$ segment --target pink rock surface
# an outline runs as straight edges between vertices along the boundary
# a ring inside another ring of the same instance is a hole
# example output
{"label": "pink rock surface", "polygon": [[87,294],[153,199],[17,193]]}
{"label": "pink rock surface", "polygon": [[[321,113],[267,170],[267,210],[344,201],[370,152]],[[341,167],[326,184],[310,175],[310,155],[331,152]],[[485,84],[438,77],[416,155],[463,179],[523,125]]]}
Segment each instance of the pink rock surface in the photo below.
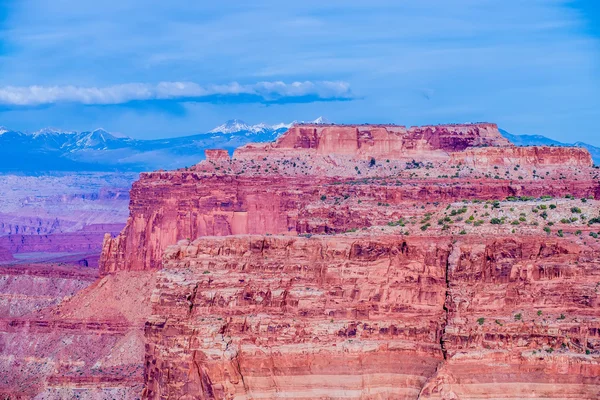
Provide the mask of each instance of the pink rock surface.
{"label": "pink rock surface", "polygon": [[252,236],[209,237],[167,248],[164,267],[160,272],[147,337],[145,398],[277,398],[284,393],[285,398],[435,399],[502,398],[546,398],[596,399],[600,394],[600,330],[598,289],[600,246],[587,247],[565,240],[530,237],[480,239],[471,236],[458,240],[448,237],[405,238],[381,235],[300,238]]}
{"label": "pink rock surface", "polygon": [[211,161],[216,162],[230,161],[230,157],[227,151],[228,150],[216,149],[209,149],[205,150],[205,157],[206,161],[211,162]]}
{"label": "pink rock surface", "polygon": [[421,153],[450,152],[460,151],[469,147],[486,145],[491,146],[509,146],[510,142],[501,135],[496,124],[465,124],[463,125],[448,125],[413,127],[374,125],[344,126],[328,125],[302,125],[294,126],[279,139],[273,147],[281,149],[314,149],[319,154],[343,154],[350,155],[360,158],[379,157],[394,158],[404,158]]}
{"label": "pink rock surface", "polygon": [[451,158],[451,163],[458,164],[462,164],[474,167],[486,167],[492,165],[513,166],[520,165],[536,167],[551,166],[557,166],[561,167],[568,166],[591,167],[593,163],[590,153],[586,150],[582,148],[554,147],[545,147],[534,146],[530,147],[513,147],[508,149],[504,148],[488,147],[482,148],[470,149],[460,152],[452,153]]}
{"label": "pink rock surface", "polygon": [[26,397],[71,398],[82,393],[91,398],[270,399],[472,399],[479,398],[595,399],[600,397],[600,329],[598,264],[600,260],[598,171],[590,166],[588,153],[579,149],[515,148],[502,139],[493,123],[415,128],[384,126],[295,126],[274,144],[250,145],[236,151],[231,159],[215,150],[207,160],[184,170],[143,174],[132,188],[129,221],[119,237],[104,236],[99,280],[59,304],[30,315],[0,320],[0,377],[0,393]]}

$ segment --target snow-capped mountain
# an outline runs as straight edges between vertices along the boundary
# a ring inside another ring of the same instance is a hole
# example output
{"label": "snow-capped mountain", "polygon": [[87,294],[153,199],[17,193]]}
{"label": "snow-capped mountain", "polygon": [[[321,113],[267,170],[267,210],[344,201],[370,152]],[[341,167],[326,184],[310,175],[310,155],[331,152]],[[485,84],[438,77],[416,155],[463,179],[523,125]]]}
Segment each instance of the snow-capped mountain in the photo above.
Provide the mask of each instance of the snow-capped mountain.
{"label": "snow-capped mountain", "polygon": [[[267,142],[275,140],[297,121],[272,125],[261,123],[252,125],[240,120],[231,120],[205,133],[169,139],[141,140],[110,133],[103,129],[81,132],[77,132],[48,128],[31,133],[24,133],[0,126],[0,172],[41,173],[48,171],[137,171],[178,168],[195,164],[204,157],[204,150],[208,148],[221,148],[232,152],[236,148],[251,142]],[[516,145],[549,145],[564,146],[569,145],[538,135],[514,135],[501,130],[502,134]],[[579,142],[572,145],[588,148],[596,163],[600,165],[600,148]],[[324,124],[330,123],[326,118],[321,117],[305,123]]]}
{"label": "snow-capped mountain", "polygon": [[326,118],[321,116],[316,119],[312,121],[311,122],[311,123],[318,124],[328,124],[332,123]]}
{"label": "snow-capped mountain", "polygon": [[114,134],[102,129],[80,132],[75,132],[52,128],[46,128],[30,133],[26,133],[5,128],[0,128],[0,172],[14,171],[27,173],[54,170],[60,171],[93,170],[109,171],[114,170],[132,170],[136,171],[177,168],[197,163],[204,157],[204,150],[208,148],[222,148],[230,151],[249,142],[264,142],[273,141],[294,123],[271,125],[263,123],[251,125],[239,120],[231,120],[208,132],[177,138],[153,140],[139,140]]}
{"label": "snow-capped mountain", "polygon": [[32,133],[30,134],[35,137],[44,136],[59,136],[69,134],[75,134],[78,132],[74,131],[65,131],[54,128],[44,128],[39,130]]}
{"label": "snow-capped mountain", "polygon": [[[284,131],[300,121],[293,121],[290,123],[282,123],[271,125],[263,123],[252,125],[238,119],[232,119],[220,125],[209,131],[209,133],[224,133],[226,134],[243,132],[249,135],[277,131]],[[322,116],[312,121],[301,121],[301,123],[328,124],[331,122]]]}
{"label": "snow-capped mountain", "polygon": [[273,130],[273,127],[263,123],[261,123],[254,125],[250,125],[243,121],[238,119],[233,119],[227,121],[223,124],[216,127],[207,133],[226,133],[224,134],[233,133],[243,132],[252,133],[260,133],[269,130]]}

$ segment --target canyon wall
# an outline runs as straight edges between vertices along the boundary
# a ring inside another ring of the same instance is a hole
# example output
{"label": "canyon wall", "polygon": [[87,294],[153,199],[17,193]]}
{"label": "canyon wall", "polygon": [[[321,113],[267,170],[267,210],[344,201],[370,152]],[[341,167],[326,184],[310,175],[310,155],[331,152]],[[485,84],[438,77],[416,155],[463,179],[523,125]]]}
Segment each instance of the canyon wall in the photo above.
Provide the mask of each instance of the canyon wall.
{"label": "canyon wall", "polygon": [[600,323],[599,316],[600,248],[596,241],[591,247],[572,240],[518,237],[514,238],[491,238],[484,241],[464,239],[454,243],[448,262],[448,297],[445,305],[448,315],[442,343],[448,358],[420,394],[420,399],[462,399],[485,398],[520,399],[527,398],[594,399],[600,397]]}
{"label": "canyon wall", "polygon": [[441,237],[404,238],[393,235],[345,235],[305,238],[241,236],[184,241],[167,249],[153,304],[153,315],[145,329],[148,342],[145,398],[265,398],[312,399],[316,398],[393,399],[547,398],[596,399],[600,394],[600,322],[597,318],[600,246],[580,246],[564,240],[531,238],[494,238],[484,241],[472,236],[457,241]]}
{"label": "canyon wall", "polygon": [[0,270],[0,306],[2,313],[0,319],[0,397],[19,399],[139,399],[143,388],[144,322],[150,312],[150,294],[155,285],[154,275],[125,272],[98,280],[95,269],[47,265],[13,266]]}
{"label": "canyon wall", "polygon": [[[105,235],[98,280],[75,293],[75,287],[56,277],[36,278],[42,293],[26,290],[21,277],[7,276],[5,284],[7,317],[0,320],[0,394],[28,398],[264,399],[484,399],[488,398],[591,399],[600,398],[599,284],[600,230],[599,171],[591,166],[587,152],[578,149],[516,148],[502,139],[493,123],[429,127],[301,125],[292,128],[275,143],[244,146],[231,157],[223,150],[208,151],[206,161],[182,170],[142,174],[131,190],[128,222],[119,236]],[[44,295],[63,300],[57,305]],[[24,298],[21,308],[15,306],[18,297]]]}
{"label": "canyon wall", "polygon": [[[431,202],[482,199],[501,199],[511,196],[573,195],[579,197],[600,196],[597,174],[591,170],[591,155],[583,149],[539,147],[519,148],[512,146],[500,134],[495,124],[468,124],[407,128],[398,126],[368,125],[361,126],[295,125],[274,143],[247,145],[237,150],[231,160],[224,150],[207,150],[207,160],[190,169],[142,174],[131,190],[130,216],[123,232],[116,238],[105,237],[100,263],[102,274],[122,270],[148,270],[160,268],[162,253],[167,246],[183,239],[210,235],[332,233],[388,222],[388,212],[379,212],[368,205],[382,203],[402,209],[413,202],[425,200]],[[339,207],[323,206],[321,198],[339,197],[359,197],[364,203]],[[499,165],[508,169],[501,177],[480,172]],[[513,169],[513,162],[521,162],[521,170]],[[564,167],[559,174],[554,168],[558,163]]]}
{"label": "canyon wall", "polygon": [[98,226],[87,226],[83,229],[75,232],[48,234],[26,234],[24,235],[16,234],[0,236],[0,247],[4,247],[12,254],[19,253],[42,252],[66,252],[70,253],[93,252],[99,253],[101,249],[104,236],[107,231],[111,235],[116,235],[125,226],[122,224],[102,224]]}
{"label": "canyon wall", "polygon": [[443,358],[440,342],[445,318],[443,306],[446,294],[445,272],[449,249],[447,240],[420,240],[404,241],[396,237],[365,238],[361,240],[349,237],[303,239],[283,237],[235,236],[223,238],[207,238],[166,250],[165,268],[159,275],[151,322],[145,329],[148,342],[145,396],[149,398],[272,398],[279,395],[290,399],[339,398],[381,398],[414,399]]}
{"label": "canyon wall", "polygon": [[597,317],[600,246],[584,247],[563,240],[530,238],[494,238],[483,241],[471,236],[454,243],[449,237],[346,236],[301,238],[252,236],[201,239],[168,247],[153,304],[153,315],[145,329],[148,342],[145,397],[152,398],[285,398],[426,399],[519,398],[596,399],[600,394],[600,322]]}
{"label": "canyon wall", "polygon": [[594,164],[590,154],[586,149],[580,148],[556,147],[546,147],[532,146],[530,147],[516,147],[506,148],[490,147],[470,149],[464,151],[452,153],[450,162],[454,164],[462,164],[473,167],[506,166],[512,166],[521,165],[533,167],[550,166],[563,167],[567,166],[590,167]]}
{"label": "canyon wall", "polygon": [[[389,158],[404,158],[412,156],[417,156],[426,152],[430,155],[460,151],[472,146],[509,146],[510,142],[503,137],[495,124],[466,124],[462,125],[449,125],[414,127],[407,128],[403,126],[369,125],[348,126],[340,125],[298,125],[291,128],[271,146],[280,149],[313,149],[319,154],[340,154],[351,155],[357,158],[384,157]],[[236,151],[236,155],[243,152],[243,148]]]}
{"label": "canyon wall", "polygon": [[[193,172],[146,173],[134,184],[131,194],[131,215],[123,232],[115,238],[109,235],[105,237],[101,258],[101,273],[105,274],[120,270],[136,270],[157,269],[161,268],[161,255],[166,247],[182,239],[216,235],[220,236],[236,234],[277,234],[332,233],[387,223],[392,217],[389,208],[372,207],[382,203],[398,209],[411,207],[415,201],[447,202],[477,199],[503,199],[510,196],[534,196],[571,194],[577,197],[592,197],[598,194],[598,183],[587,180],[563,180],[549,184],[541,180],[533,181],[486,179],[473,180],[433,179],[421,180],[398,179],[371,181],[344,180],[315,177],[310,179],[295,177],[267,176],[260,178],[236,176],[206,176]],[[326,198],[350,198],[354,201],[334,205],[321,201],[322,196]]]}

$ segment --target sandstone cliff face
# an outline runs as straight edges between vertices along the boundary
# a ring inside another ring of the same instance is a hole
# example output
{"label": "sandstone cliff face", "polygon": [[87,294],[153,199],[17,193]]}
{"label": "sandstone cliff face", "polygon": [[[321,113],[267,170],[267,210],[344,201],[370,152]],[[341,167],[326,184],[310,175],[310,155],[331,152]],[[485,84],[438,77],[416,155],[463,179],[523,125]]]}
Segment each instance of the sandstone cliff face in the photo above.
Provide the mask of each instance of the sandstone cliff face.
{"label": "sandstone cliff face", "polygon": [[184,170],[143,174],[132,190],[128,224],[118,237],[105,236],[101,264],[101,279],[60,304],[28,316],[16,316],[0,321],[0,375],[11,377],[0,384],[0,393],[43,398],[128,398],[235,399],[480,399],[484,398],[595,399],[600,397],[598,294],[600,191],[598,171],[590,166],[587,154],[579,150],[517,149],[499,138],[494,124],[413,128],[382,126],[296,126],[274,144],[248,145],[229,158],[223,151],[208,152],[206,161]]}
{"label": "sandstone cliff face", "polygon": [[143,388],[144,322],[149,313],[150,293],[155,285],[153,274],[123,272],[117,276],[110,276],[93,282],[95,270],[69,267],[28,266],[6,268],[4,275],[0,275],[0,297],[2,309],[8,311],[0,317],[0,397],[20,399],[139,399]]}
{"label": "sandstone cliff face", "polygon": [[443,334],[443,345],[447,353],[447,360],[423,390],[420,399],[511,398],[545,398],[594,399],[600,397],[600,358],[598,354],[600,342],[598,311],[600,300],[598,293],[600,249],[596,244],[592,247],[561,240],[537,238],[498,238],[477,245],[467,240],[456,241],[448,261],[448,322]]}
{"label": "sandstone cliff face", "polygon": [[[448,202],[466,199],[502,199],[510,196],[573,195],[579,197],[597,196],[600,192],[596,173],[592,171],[590,153],[582,149],[548,148],[514,148],[502,137],[495,124],[473,124],[407,128],[396,126],[357,126],[301,125],[293,127],[274,143],[246,146],[236,151],[232,160],[224,150],[207,151],[207,160],[188,170],[142,174],[131,190],[130,216],[125,229],[116,239],[105,237],[100,263],[102,274],[123,270],[143,270],[160,269],[163,249],[179,240],[207,235],[333,233],[386,223],[391,216],[372,207],[381,202],[404,210],[415,201]],[[343,206],[339,203],[323,205],[322,198],[358,198],[365,203]],[[507,169],[502,176],[495,174],[500,165]],[[559,164],[563,166],[559,171],[554,167]]]}
{"label": "sandstone cliff face", "polygon": [[97,279],[97,271],[71,267],[64,267],[56,265],[29,265],[27,266],[13,266],[0,268],[0,314],[1,318],[21,317],[59,303],[65,298],[73,295],[89,285]]}
{"label": "sandstone cliff face", "polygon": [[383,398],[414,399],[443,358],[440,342],[445,318],[443,307],[446,291],[445,272],[449,241],[423,240],[404,241],[396,237],[364,238],[297,238],[250,236],[237,236],[224,238],[209,238],[166,250],[166,268],[160,272],[151,322],[145,329],[149,347],[146,356],[146,397],[154,398],[273,398],[276,392],[288,398]]}
{"label": "sandstone cliff face", "polygon": [[302,238],[247,236],[201,239],[168,248],[153,304],[153,315],[145,330],[148,342],[145,397],[152,398],[275,398],[281,395],[291,399],[326,398],[382,399],[553,398],[594,399],[600,395],[600,323],[597,318],[599,248],[582,247],[569,242],[553,240],[498,238],[481,242],[470,237],[457,242],[443,237],[406,238],[382,235]]}
{"label": "sandstone cliff face", "polygon": [[451,154],[451,158],[450,162],[454,164],[462,164],[474,167],[503,166],[512,166],[521,165],[537,167],[550,166],[557,166],[562,167],[566,166],[589,167],[594,165],[590,153],[586,150],[581,148],[547,147],[531,146],[533,147],[523,147],[501,148],[491,147],[471,149]]}
{"label": "sandstone cliff face", "polygon": [[344,154],[362,158],[375,157],[404,158],[426,152],[434,153],[438,151],[447,153],[464,150],[469,147],[486,145],[491,146],[510,146],[509,141],[502,137],[495,124],[467,124],[463,125],[449,125],[413,127],[374,125],[352,126],[304,125],[294,126],[272,146],[281,149],[314,149],[319,154]]}
{"label": "sandstone cliff face", "polygon": [[[220,236],[240,234],[266,234],[333,233],[375,225],[384,225],[395,217],[388,208],[378,207],[378,204],[387,204],[401,211],[395,214],[400,217],[418,201],[449,202],[467,199],[503,199],[509,196],[573,195],[579,197],[595,196],[598,191],[598,183],[588,180],[574,180],[553,182],[551,186],[542,180],[532,181],[485,179],[474,180],[434,179],[429,177],[425,180],[399,179],[368,181],[316,177],[306,178],[269,175],[259,178],[223,175],[208,176],[192,172],[143,174],[131,191],[131,215],[123,232],[117,237],[106,236],[101,257],[101,273],[106,274],[121,270],[137,270],[160,269],[163,249],[179,240],[204,236]],[[326,199],[341,199],[333,203],[321,200]],[[342,202],[346,197],[353,200]]]}

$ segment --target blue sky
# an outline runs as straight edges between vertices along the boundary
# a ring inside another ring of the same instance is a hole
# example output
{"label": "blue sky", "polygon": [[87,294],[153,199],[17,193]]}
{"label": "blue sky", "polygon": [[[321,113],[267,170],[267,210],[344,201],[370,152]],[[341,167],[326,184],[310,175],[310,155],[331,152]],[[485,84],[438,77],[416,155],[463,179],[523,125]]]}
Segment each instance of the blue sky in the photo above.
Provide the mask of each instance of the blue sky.
{"label": "blue sky", "polygon": [[582,140],[599,145],[600,33],[599,5],[593,0],[519,0],[321,1],[284,2],[276,0],[232,1],[105,0],[98,2],[71,0],[0,0],[0,124],[24,131],[50,126],[71,130],[85,130],[100,127],[141,139],[201,133],[228,119],[239,118],[251,123],[274,123],[313,119],[321,115],[338,123],[387,122],[411,125],[489,120],[516,134],[541,134],[564,141]]}

